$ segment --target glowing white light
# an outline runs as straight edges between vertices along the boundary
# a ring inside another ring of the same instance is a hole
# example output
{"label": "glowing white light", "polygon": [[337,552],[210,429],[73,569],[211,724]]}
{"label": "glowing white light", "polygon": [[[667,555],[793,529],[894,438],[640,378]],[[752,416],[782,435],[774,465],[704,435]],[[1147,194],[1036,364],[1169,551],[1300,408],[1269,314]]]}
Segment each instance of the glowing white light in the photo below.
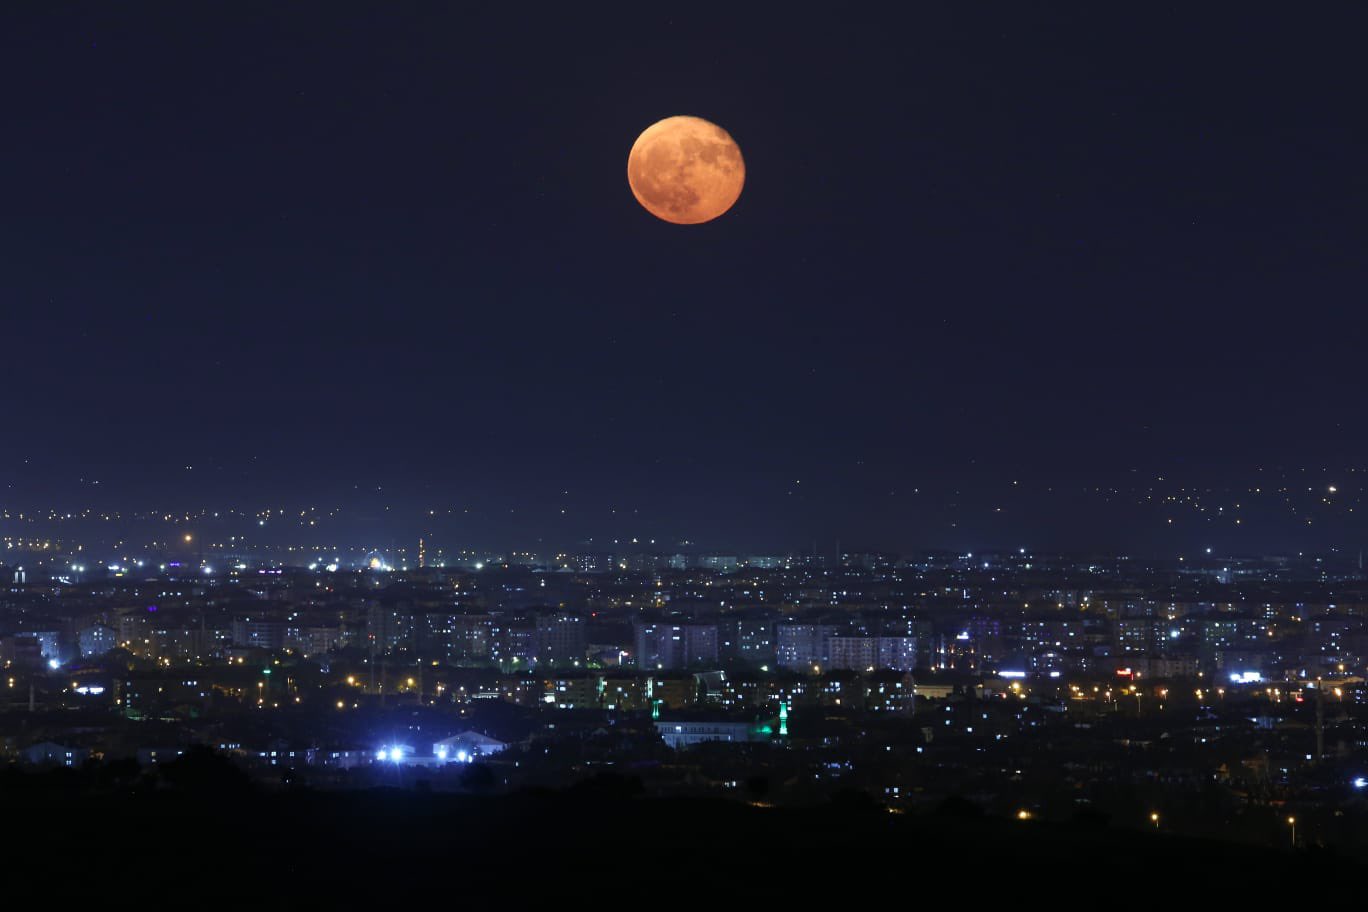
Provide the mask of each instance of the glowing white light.
{"label": "glowing white light", "polygon": [[60,667],[60,662],[56,658],[48,659],[48,667],[54,670]]}
{"label": "glowing white light", "polygon": [[1353,787],[1357,789],[1363,789],[1368,786],[1368,778],[1362,777],[1356,777],[1352,782]]}
{"label": "glowing white light", "polygon": [[468,762],[470,758],[467,752],[463,750],[457,752],[456,758],[458,762],[464,763]]}

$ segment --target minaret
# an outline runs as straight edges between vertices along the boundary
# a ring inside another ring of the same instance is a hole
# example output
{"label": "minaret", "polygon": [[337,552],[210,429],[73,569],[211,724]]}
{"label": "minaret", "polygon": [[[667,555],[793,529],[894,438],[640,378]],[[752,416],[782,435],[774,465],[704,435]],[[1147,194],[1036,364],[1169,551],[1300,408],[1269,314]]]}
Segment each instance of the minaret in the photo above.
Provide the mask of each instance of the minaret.
{"label": "minaret", "polygon": [[368,635],[368,641],[369,653],[368,657],[369,693],[374,694],[376,691],[376,675],[375,671],[376,663],[376,653],[375,634],[372,630]]}
{"label": "minaret", "polygon": [[1315,739],[1315,763],[1320,764],[1324,756],[1324,693],[1323,688],[1324,682],[1318,677],[1316,690]]}

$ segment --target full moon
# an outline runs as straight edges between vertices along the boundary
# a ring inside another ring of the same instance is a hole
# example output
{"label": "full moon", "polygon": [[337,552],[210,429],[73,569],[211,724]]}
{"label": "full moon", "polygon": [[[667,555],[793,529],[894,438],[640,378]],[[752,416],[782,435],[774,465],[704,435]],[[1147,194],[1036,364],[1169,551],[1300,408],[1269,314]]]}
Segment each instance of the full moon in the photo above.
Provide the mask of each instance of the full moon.
{"label": "full moon", "polygon": [[629,153],[628,180],[634,196],[645,209],[662,220],[677,224],[698,224],[712,220],[728,211],[740,196],[745,176],[745,167],[738,145],[723,128],[694,116],[672,116],[650,126],[640,134]]}

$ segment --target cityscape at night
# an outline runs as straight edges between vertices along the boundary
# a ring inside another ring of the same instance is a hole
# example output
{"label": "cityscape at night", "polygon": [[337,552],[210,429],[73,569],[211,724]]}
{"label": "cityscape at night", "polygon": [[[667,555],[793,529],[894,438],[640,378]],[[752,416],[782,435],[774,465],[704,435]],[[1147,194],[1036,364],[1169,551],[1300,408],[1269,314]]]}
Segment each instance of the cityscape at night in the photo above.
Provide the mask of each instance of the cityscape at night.
{"label": "cityscape at night", "polygon": [[1361,363],[1368,275],[1365,9],[910,3],[897,8],[561,8],[245,0],[231,4],[53,2],[0,8],[0,336],[0,814],[15,899],[192,902],[214,909],[498,902],[509,905],[930,902],[1107,904],[1271,899],[1277,890],[1356,883],[1368,863],[1368,431]]}

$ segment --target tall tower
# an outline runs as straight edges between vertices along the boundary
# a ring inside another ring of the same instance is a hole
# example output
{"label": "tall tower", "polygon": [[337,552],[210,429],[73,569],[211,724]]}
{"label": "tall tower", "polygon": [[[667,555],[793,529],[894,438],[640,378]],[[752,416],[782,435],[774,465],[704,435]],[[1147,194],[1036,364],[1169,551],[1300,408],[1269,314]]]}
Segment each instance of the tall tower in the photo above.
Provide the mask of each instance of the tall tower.
{"label": "tall tower", "polygon": [[1314,763],[1320,764],[1324,756],[1324,682],[1318,677],[1316,691],[1315,720],[1315,756]]}
{"label": "tall tower", "polygon": [[425,568],[425,544],[424,539],[420,536],[418,543],[417,561],[419,569]]}

